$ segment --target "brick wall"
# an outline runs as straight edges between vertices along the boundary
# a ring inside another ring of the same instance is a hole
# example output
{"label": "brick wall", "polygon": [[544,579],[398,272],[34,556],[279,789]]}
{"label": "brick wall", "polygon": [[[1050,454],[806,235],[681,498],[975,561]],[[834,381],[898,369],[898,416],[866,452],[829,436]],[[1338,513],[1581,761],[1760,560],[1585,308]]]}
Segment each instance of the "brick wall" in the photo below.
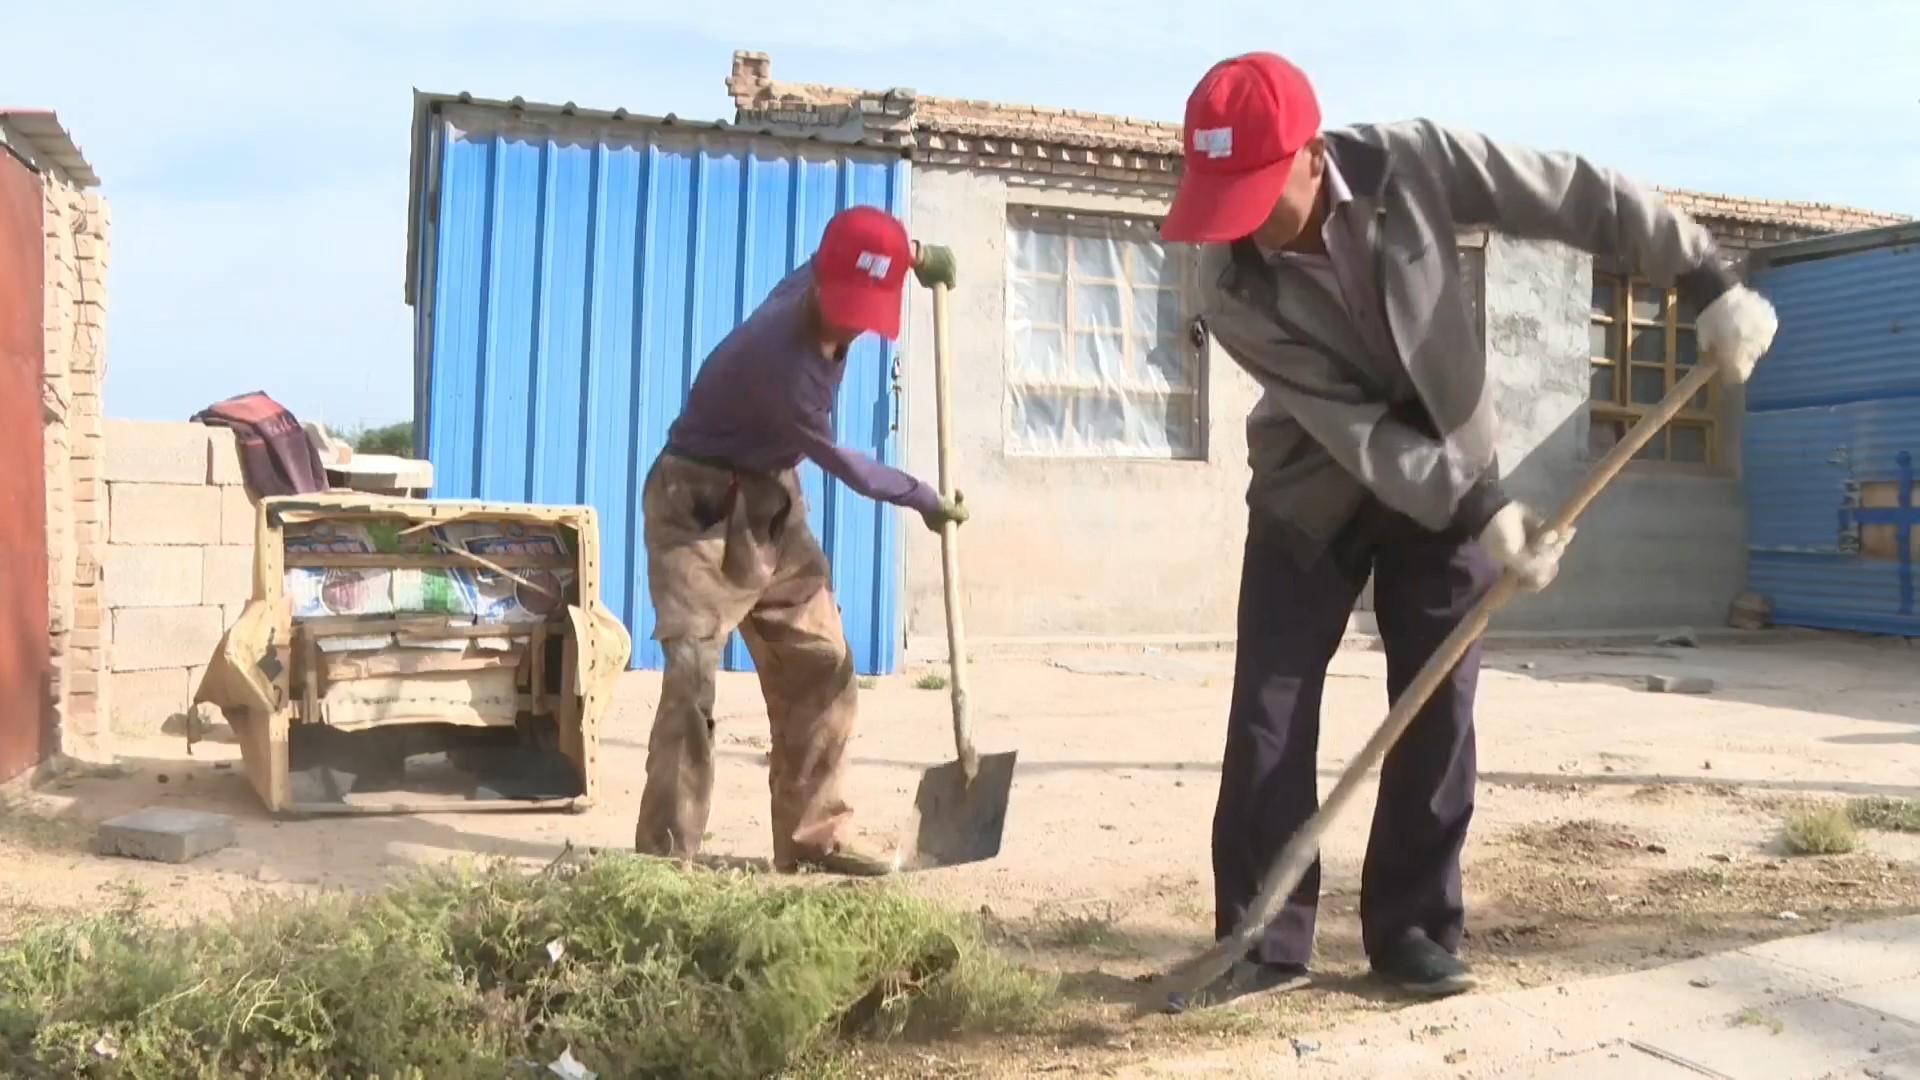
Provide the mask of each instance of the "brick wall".
{"label": "brick wall", "polygon": [[195,424],[112,421],[107,424],[105,475],[110,521],[104,560],[105,599],[111,634],[108,686],[113,731],[131,736],[156,734],[170,716],[188,709],[210,656],[251,595],[255,508],[245,489],[233,434]]}
{"label": "brick wall", "polygon": [[45,251],[43,411],[46,479],[49,615],[49,646],[53,660],[52,709],[61,752],[78,758],[103,759],[110,754],[107,654],[108,625],[99,572],[105,555],[107,499],[101,395],[105,372],[105,280],[108,262],[109,211],[97,192],[80,189],[56,171],[43,174]]}

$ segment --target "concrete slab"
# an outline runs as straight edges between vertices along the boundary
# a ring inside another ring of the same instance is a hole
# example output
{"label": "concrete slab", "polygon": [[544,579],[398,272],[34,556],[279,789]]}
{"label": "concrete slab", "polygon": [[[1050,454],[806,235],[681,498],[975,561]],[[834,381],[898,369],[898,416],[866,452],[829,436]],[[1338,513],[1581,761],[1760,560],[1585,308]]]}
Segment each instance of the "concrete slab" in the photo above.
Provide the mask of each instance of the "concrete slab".
{"label": "concrete slab", "polygon": [[1893,982],[1855,988],[1840,995],[1841,999],[1920,1026],[1920,978],[1911,978]]}
{"label": "concrete slab", "polygon": [[183,863],[204,854],[230,846],[235,842],[234,820],[225,815],[165,807],[150,807],[101,822],[97,835],[97,848],[103,854],[175,863]]}
{"label": "concrete slab", "polygon": [[1821,934],[1779,940],[1747,948],[1745,953],[1836,980],[1848,986],[1882,983],[1920,976],[1920,915],[1838,928]]}
{"label": "concrete slab", "polygon": [[1730,1016],[1640,1040],[1659,1051],[1734,1080],[1815,1080],[1847,1067],[1870,1062],[1878,1055],[1920,1047],[1920,1027],[1879,1012],[1832,998],[1813,998],[1770,1007],[1752,1007]]}
{"label": "concrete slab", "polygon": [[1920,1051],[1876,1056],[1866,1062],[1826,1076],[1821,1080],[1920,1080]]}
{"label": "concrete slab", "polygon": [[1561,1051],[1580,1051],[1725,1016],[1756,1003],[1766,1004],[1796,1000],[1841,989],[1841,981],[1781,964],[1743,951],[1706,957],[1661,968],[1503,995],[1501,999],[1547,1026]]}
{"label": "concrete slab", "polygon": [[1516,1070],[1509,1062],[1502,1069],[1479,1073],[1468,1073],[1468,1077],[1491,1076],[1525,1076],[1533,1080],[1699,1080],[1703,1074],[1630,1046],[1621,1044],[1591,1050]]}

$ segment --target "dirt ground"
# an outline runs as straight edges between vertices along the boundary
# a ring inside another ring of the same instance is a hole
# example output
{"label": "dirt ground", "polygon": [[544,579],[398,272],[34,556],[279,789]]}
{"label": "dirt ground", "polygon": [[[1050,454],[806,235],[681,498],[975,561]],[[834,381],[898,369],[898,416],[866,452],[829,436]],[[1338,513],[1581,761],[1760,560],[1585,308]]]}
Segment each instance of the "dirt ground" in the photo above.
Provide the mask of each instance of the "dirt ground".
{"label": "dirt ground", "polygon": [[[1479,701],[1480,796],[1467,862],[1471,958],[1489,989],[1516,988],[1638,968],[1843,921],[1920,911],[1920,836],[1868,832],[1854,855],[1792,859],[1778,845],[1781,816],[1802,802],[1860,795],[1920,797],[1920,651],[1900,641],[1778,635],[1751,643],[1682,647],[1498,648],[1489,654]],[[1276,1040],[1405,1003],[1366,978],[1355,911],[1366,814],[1340,824],[1329,840],[1315,988],[1233,1010],[1132,1023],[1130,1008],[1160,1000],[1150,976],[1207,944],[1211,925],[1207,840],[1231,676],[1228,654],[1105,652],[976,664],[972,691],[983,750],[1020,750],[1005,850],[993,863],[908,876],[906,887],[989,918],[1004,946],[1059,974],[1070,1008],[1057,1030],[991,1046],[935,1046],[874,1052],[875,1074],[1086,1073],[1158,1051],[1228,1040]],[[135,898],[157,914],[185,918],[215,913],[248,893],[370,888],[418,863],[480,854],[545,863],[566,843],[613,848],[629,845],[657,676],[626,676],[602,740],[601,800],[593,812],[271,821],[251,796],[231,743],[123,742],[119,773],[73,776],[15,797],[0,819],[0,928],[29,912],[87,909]],[[875,681],[864,694],[850,789],[866,828],[884,837],[905,823],[919,770],[950,755],[946,693],[917,689],[914,673]],[[765,713],[751,676],[724,679],[719,700],[720,777],[709,852],[766,857]],[[93,821],[155,803],[215,810],[238,817],[238,846],[179,868],[95,857],[85,850]],[[1327,688],[1321,759],[1326,784],[1384,715],[1384,660],[1378,652],[1343,651]],[[1657,695],[1643,689],[1647,674],[1705,675],[1719,684],[1710,696]]]}

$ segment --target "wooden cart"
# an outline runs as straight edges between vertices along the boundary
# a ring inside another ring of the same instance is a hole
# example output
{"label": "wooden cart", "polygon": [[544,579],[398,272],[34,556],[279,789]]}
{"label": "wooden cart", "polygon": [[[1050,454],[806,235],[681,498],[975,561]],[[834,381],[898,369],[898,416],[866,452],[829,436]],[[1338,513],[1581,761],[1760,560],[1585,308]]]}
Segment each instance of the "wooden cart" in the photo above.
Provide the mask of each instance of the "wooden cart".
{"label": "wooden cart", "polygon": [[[270,811],[295,815],[586,808],[596,796],[598,725],[632,649],[628,631],[599,601],[600,560],[596,519],[591,508],[419,500],[339,493],[266,499],[257,508],[254,597],[228,631],[196,696],[223,709],[239,740],[248,778]],[[507,755],[564,757],[577,781],[562,797],[492,797],[399,790],[315,792],[296,760],[319,740],[378,731],[382,744],[402,745],[412,732],[487,732]],[[497,542],[525,534],[541,543]],[[460,540],[479,534],[491,543]]]}

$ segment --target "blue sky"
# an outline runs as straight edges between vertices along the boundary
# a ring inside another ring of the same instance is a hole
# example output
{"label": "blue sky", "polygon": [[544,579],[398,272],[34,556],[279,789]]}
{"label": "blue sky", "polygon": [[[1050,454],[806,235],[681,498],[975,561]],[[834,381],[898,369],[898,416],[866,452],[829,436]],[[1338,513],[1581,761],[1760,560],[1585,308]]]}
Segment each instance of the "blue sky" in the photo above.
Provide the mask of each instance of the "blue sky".
{"label": "blue sky", "polygon": [[410,414],[411,332],[402,290],[411,87],[730,119],[723,82],[736,47],[771,52],[775,78],[1066,106],[1177,121],[1190,86],[1214,59],[1258,47],[1288,53],[1316,80],[1329,124],[1427,115],[1532,145],[1579,150],[1648,182],[1756,196],[1832,202],[1920,214],[1920,11],[1908,0],[1601,5],[1512,0],[1377,0],[1341,6],[1268,0],[967,0],[963,3],[606,3],[443,0],[387,5],[349,1],[327,5],[90,3],[79,17],[43,3],[7,14],[0,60],[0,105],[56,108],[99,173],[113,209],[107,408],[111,416],[176,420],[228,393],[264,388],[305,417],[339,426],[398,419]]}

